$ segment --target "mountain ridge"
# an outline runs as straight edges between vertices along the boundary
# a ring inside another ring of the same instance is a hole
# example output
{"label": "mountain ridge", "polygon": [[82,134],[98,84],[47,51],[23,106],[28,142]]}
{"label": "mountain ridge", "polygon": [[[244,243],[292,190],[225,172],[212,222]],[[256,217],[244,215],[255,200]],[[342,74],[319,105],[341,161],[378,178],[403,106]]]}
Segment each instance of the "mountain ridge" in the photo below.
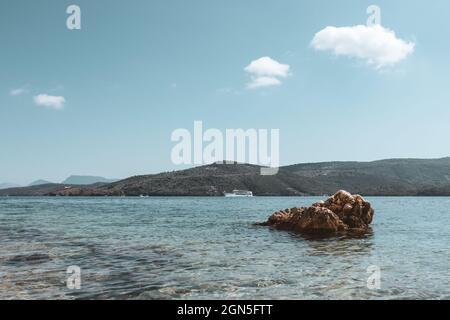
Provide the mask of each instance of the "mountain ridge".
{"label": "mountain ridge", "polygon": [[43,186],[42,190],[22,188],[0,190],[0,195],[87,196],[137,196],[141,195],[158,196],[220,196],[235,189],[251,190],[257,196],[302,196],[332,194],[338,190],[343,189],[368,196],[431,196],[436,195],[443,196],[450,196],[450,157],[435,159],[386,159],[367,162],[343,161],[312,163],[302,163],[280,167],[278,174],[273,176],[260,176],[260,166],[247,164],[211,164],[179,171],[165,172],[157,174],[135,176],[111,183],[102,183],[87,185],[76,185],[52,184]]}
{"label": "mountain ridge", "polygon": [[54,183],[47,180],[41,179],[38,180],[34,181],[29,184],[28,187],[38,186],[41,185],[52,184]]}
{"label": "mountain ridge", "polygon": [[110,179],[99,176],[79,175],[71,175],[62,182],[61,184],[80,185],[87,185],[97,183],[110,183],[118,181],[118,179]]}

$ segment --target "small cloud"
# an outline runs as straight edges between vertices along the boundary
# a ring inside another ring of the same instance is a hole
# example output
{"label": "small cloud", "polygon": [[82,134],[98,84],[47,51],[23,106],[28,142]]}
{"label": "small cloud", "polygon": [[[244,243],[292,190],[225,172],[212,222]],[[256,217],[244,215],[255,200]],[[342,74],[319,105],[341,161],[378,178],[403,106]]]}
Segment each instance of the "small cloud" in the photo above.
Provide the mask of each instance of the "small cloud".
{"label": "small cloud", "polygon": [[64,108],[64,105],[66,101],[64,97],[60,96],[53,96],[46,94],[40,94],[38,95],[33,97],[33,99],[36,105],[45,107],[56,110],[60,110]]}
{"label": "small cloud", "polygon": [[248,88],[252,89],[264,87],[274,86],[281,85],[281,81],[278,79],[274,77],[256,77],[249,83],[247,85]]}
{"label": "small cloud", "polygon": [[278,78],[285,78],[290,75],[290,66],[286,64],[279,63],[279,62],[269,57],[263,57],[258,59],[251,62],[244,70],[249,74],[250,74],[251,80],[247,85],[247,88],[251,89],[263,87],[267,87],[272,86],[281,85],[282,81]]}
{"label": "small cloud", "polygon": [[286,64],[282,64],[274,60],[269,57],[263,57],[258,59],[251,62],[245,69],[245,71],[253,75],[257,76],[280,77],[287,77],[289,73],[290,66]]}
{"label": "small cloud", "polygon": [[10,90],[10,95],[13,96],[18,96],[28,93],[28,90],[24,88],[16,88],[18,89],[14,89]]}
{"label": "small cloud", "polygon": [[331,26],[327,27],[315,34],[311,44],[314,49],[320,51],[330,51],[339,56],[346,56],[366,60],[368,64],[374,65],[377,69],[393,65],[403,60],[414,51],[415,43],[407,41],[397,38],[395,32],[379,25],[370,26],[360,25],[348,27],[335,27]]}

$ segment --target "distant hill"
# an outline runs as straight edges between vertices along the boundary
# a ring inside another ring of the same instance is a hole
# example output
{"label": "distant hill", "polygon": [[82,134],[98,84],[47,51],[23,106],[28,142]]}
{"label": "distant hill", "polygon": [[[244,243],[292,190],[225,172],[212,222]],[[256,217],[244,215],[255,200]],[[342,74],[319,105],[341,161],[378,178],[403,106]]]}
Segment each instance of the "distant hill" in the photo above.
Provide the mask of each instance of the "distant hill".
{"label": "distant hill", "polygon": [[394,159],[369,162],[335,162],[300,164],[281,167],[278,174],[273,176],[260,176],[260,166],[244,164],[215,164],[179,171],[133,177],[112,183],[100,183],[92,185],[79,186],[55,185],[47,186],[41,190],[24,188],[0,190],[0,195],[39,195],[98,196],[105,195],[118,196],[122,195],[135,196],[141,195],[160,196],[219,196],[234,189],[251,190],[256,196],[299,196],[332,194],[338,190],[342,189],[368,196],[410,196],[427,195],[450,196],[450,157],[441,159]]}
{"label": "distant hill", "polygon": [[334,162],[303,164],[281,167],[278,174],[274,176],[260,176],[260,167],[251,165],[241,164],[230,165],[216,164],[176,172],[147,176],[134,177],[100,187],[108,194],[113,194],[117,195],[121,193],[131,195],[145,194],[152,195],[221,195],[225,191],[236,189],[252,190],[255,195],[266,196],[272,195],[278,196],[313,195],[333,194],[340,189],[365,195],[392,195],[397,196],[426,194],[433,195],[433,189],[441,196],[450,190],[450,158],[430,160],[412,159],[394,159],[370,162]]}
{"label": "distant hill", "polygon": [[103,177],[93,176],[87,176],[73,175],[68,178],[62,182],[62,184],[79,185],[88,185],[96,183],[111,183],[117,181],[117,179],[108,179]]}
{"label": "distant hill", "polygon": [[63,189],[63,186],[56,184],[45,184],[41,185],[31,186],[25,187],[13,188],[0,190],[0,196],[10,196],[8,195],[15,196],[44,196],[49,195],[53,192],[58,192]]}
{"label": "distant hill", "polygon": [[41,185],[52,184],[52,182],[44,180],[37,180],[33,182],[28,185],[28,186],[32,187],[30,186],[37,186]]}
{"label": "distant hill", "polygon": [[311,164],[300,164],[282,168],[295,175],[295,176],[313,178],[320,186],[319,190],[310,190],[313,192],[324,191],[330,194],[335,188],[344,189],[363,194],[372,195],[414,195],[423,193],[423,191],[435,188],[441,191],[447,189],[450,185],[450,158],[444,158],[440,159],[393,159],[368,162],[335,162]]}
{"label": "distant hill", "polygon": [[13,188],[20,187],[20,185],[12,183],[0,183],[0,190],[3,189]]}

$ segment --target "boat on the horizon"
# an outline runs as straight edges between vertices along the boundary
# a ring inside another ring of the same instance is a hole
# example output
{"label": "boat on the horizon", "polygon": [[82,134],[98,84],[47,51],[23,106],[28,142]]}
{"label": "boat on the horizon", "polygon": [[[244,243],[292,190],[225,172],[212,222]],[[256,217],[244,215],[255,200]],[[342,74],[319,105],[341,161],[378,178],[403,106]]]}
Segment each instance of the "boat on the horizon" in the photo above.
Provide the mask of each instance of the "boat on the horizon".
{"label": "boat on the horizon", "polygon": [[244,190],[234,190],[230,193],[228,193],[224,192],[224,196],[227,197],[253,197],[253,195],[252,191]]}

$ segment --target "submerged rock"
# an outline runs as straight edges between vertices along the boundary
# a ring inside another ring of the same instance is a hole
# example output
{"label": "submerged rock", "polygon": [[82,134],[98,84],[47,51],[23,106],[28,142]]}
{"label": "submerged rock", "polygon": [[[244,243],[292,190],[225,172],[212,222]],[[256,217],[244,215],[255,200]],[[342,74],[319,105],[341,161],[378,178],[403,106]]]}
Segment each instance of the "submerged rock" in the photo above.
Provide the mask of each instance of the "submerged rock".
{"label": "submerged rock", "polygon": [[274,213],[263,225],[273,227],[277,229],[293,231],[301,233],[335,233],[358,232],[364,232],[368,231],[374,215],[374,211],[369,202],[359,195],[352,195],[348,192],[341,190],[325,201],[318,202],[307,208],[294,208],[288,209]]}
{"label": "submerged rock", "polygon": [[31,253],[33,254],[25,255],[18,255],[11,257],[7,260],[7,264],[39,264],[47,262],[51,260],[50,256],[46,254],[36,253]]}

